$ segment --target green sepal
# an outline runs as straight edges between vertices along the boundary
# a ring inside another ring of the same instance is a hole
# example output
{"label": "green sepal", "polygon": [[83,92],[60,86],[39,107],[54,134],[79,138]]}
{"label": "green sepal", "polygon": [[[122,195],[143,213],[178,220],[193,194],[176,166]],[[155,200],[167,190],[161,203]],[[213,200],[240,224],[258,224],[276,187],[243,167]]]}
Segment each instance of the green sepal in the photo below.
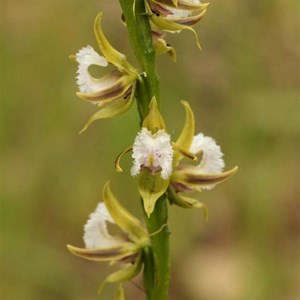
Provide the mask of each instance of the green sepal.
{"label": "green sepal", "polygon": [[103,188],[103,199],[107,209],[115,222],[124,232],[128,234],[129,239],[136,243],[141,247],[146,246],[149,242],[149,238],[144,228],[138,219],[136,218],[123,207],[117,199],[112,192],[110,188],[109,182],[106,182]]}
{"label": "green sepal", "polygon": [[172,0],[172,2],[176,8],[178,5],[178,0]]}
{"label": "green sepal", "polygon": [[125,300],[125,296],[124,289],[122,284],[120,284],[116,295],[114,299],[115,300]]}
{"label": "green sepal", "polygon": [[[177,143],[172,142],[173,149],[177,151],[176,152],[180,153],[183,156],[193,160],[195,162],[199,161],[198,160],[198,159],[197,155],[191,152],[186,150],[183,148],[182,148],[176,144]],[[175,165],[176,165],[176,161],[172,164]]]}
{"label": "green sepal", "polygon": [[103,12],[101,12],[96,16],[94,24],[94,30],[97,41],[100,49],[107,61],[115,66],[120,70],[122,70],[134,77],[137,77],[138,73],[136,69],[128,62],[125,55],[121,53],[111,46],[111,45],[106,38],[101,28],[101,23]]}
{"label": "green sepal", "polygon": [[175,49],[169,45],[168,45],[164,39],[160,38],[154,38],[153,40],[153,44],[157,55],[167,54],[165,53],[167,53],[173,62],[176,62],[177,58]]}
{"label": "green sepal", "polygon": [[[178,23],[178,19],[176,23],[174,20],[173,20],[165,18],[161,16],[156,16],[155,14],[151,13],[150,16],[151,21],[159,28],[162,30],[170,31],[174,31],[187,30],[192,31],[195,37],[198,48],[201,49],[200,41],[196,32],[193,28],[187,25],[181,24]],[[181,18],[182,23],[184,19],[185,18]]]}
{"label": "green sepal", "polygon": [[98,291],[99,295],[103,290],[104,288],[107,283],[118,283],[118,282],[122,283],[130,280],[136,276],[138,275],[141,270],[142,266],[142,264],[141,253],[136,259],[134,263],[133,264],[129,264],[125,267],[107,276],[102,283],[99,288]]}
{"label": "green sepal", "polygon": [[83,128],[79,133],[83,133],[93,122],[100,119],[104,119],[109,118],[123,114],[129,110],[133,103],[135,95],[135,85],[134,85],[130,95],[129,99],[124,99],[112,100],[104,105],[100,106],[100,110],[99,110],[93,115],[92,115]]}
{"label": "green sepal", "polygon": [[203,214],[205,220],[208,221],[208,210],[206,206],[206,205],[194,198],[181,195],[174,190],[174,188],[170,187],[168,190],[168,196],[171,203],[179,206],[183,208],[198,208],[202,210]]}
{"label": "green sepal", "polygon": [[143,201],[145,212],[149,218],[154,209],[156,202],[159,198],[159,197],[163,195],[167,189],[169,184],[169,180],[165,180],[161,177],[160,173],[152,174],[148,169],[144,169],[138,177],[138,189]]}
{"label": "green sepal", "polygon": [[[192,143],[195,132],[195,123],[194,114],[188,102],[186,101],[181,101],[185,109],[185,114],[186,114],[184,127],[183,128],[176,142],[176,145],[181,148],[185,151],[189,152],[190,147]],[[178,151],[175,151],[173,161],[173,162],[176,167],[176,165],[182,157],[183,159],[183,154]]]}
{"label": "green sepal", "polygon": [[68,250],[73,254],[82,258],[93,261],[102,262],[120,261],[133,256],[137,254],[140,250],[140,248],[137,244],[128,242],[124,242],[119,244],[115,246],[104,248],[95,249],[91,249],[75,247],[71,245],[67,245]]}
{"label": "green sepal", "polygon": [[128,147],[128,148],[121,152],[117,157],[114,164],[115,166],[116,171],[119,172],[123,172],[123,170],[120,165],[120,161],[123,156],[129,152],[132,151],[133,147]]}
{"label": "green sepal", "polygon": [[237,172],[238,168],[237,166],[230,170],[225,172],[214,174],[204,174],[197,172],[197,167],[183,165],[179,170],[175,170],[172,174],[171,180],[174,184],[178,183],[183,186],[190,190],[201,190],[201,186],[214,185],[223,182],[228,179],[232,176]]}
{"label": "green sepal", "polygon": [[145,127],[153,133],[155,133],[159,130],[161,129],[165,129],[165,123],[162,116],[159,111],[157,102],[155,97],[153,97],[149,105],[149,111],[147,115],[143,121],[142,126],[143,127]]}

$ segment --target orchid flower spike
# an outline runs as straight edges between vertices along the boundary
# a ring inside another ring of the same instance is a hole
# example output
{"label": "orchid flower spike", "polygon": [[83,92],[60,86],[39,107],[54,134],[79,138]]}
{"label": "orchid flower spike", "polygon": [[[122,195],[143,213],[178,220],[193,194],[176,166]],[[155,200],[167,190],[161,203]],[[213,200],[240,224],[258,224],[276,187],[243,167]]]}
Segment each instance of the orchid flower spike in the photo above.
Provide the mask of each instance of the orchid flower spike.
{"label": "orchid flower spike", "polygon": [[[100,289],[107,283],[123,282],[129,280],[137,275],[141,269],[142,265],[142,257],[141,259],[142,250],[149,245],[150,241],[148,235],[138,219],[131,215],[119,202],[110,189],[109,183],[106,183],[103,189],[103,196],[104,202],[100,202],[94,212],[90,215],[88,220],[84,227],[84,238],[85,248],[80,248],[69,245],[67,246],[71,253],[85,259],[100,262],[110,262],[111,264],[118,263],[123,265],[121,270],[111,274],[105,279]],[[117,225],[124,234],[121,236],[113,236],[108,233],[107,223]]]}
{"label": "orchid flower spike", "polygon": [[192,31],[195,35],[197,46],[201,48],[199,40],[196,31],[191,27],[198,23],[203,17],[209,4],[207,3],[201,3],[200,0],[147,0],[146,5],[147,11],[149,15],[152,25],[164,31],[170,32],[172,33],[179,32],[184,29]]}
{"label": "orchid flower spike", "polygon": [[[184,105],[186,112],[186,120],[182,131],[175,145],[182,151],[175,151],[173,164],[174,168],[171,178],[171,184],[168,191],[170,199],[172,202],[183,207],[193,207],[202,208],[207,219],[207,211],[204,204],[195,199],[181,195],[181,192],[187,193],[196,191],[199,192],[204,189],[212,189],[215,185],[228,179],[236,173],[238,168],[236,167],[228,171],[224,172],[223,171],[225,164],[223,160],[223,154],[220,147],[213,138],[205,136],[201,133],[195,135],[194,114],[186,100],[181,103]],[[196,156],[203,156],[197,165],[181,163],[185,151]]]}
{"label": "orchid flower spike", "polygon": [[[81,49],[73,56],[70,57],[78,63],[77,77],[77,83],[79,91],[77,94],[78,97],[84,100],[95,104],[99,106],[100,110],[91,117],[81,132],[87,129],[90,124],[97,119],[109,118],[124,113],[131,107],[134,97],[134,90],[138,74],[137,70],[129,63],[124,55],[113,48],[106,38],[101,28],[102,12],[97,15],[94,24],[94,30],[98,45],[103,55],[103,57],[99,54],[89,45]],[[96,78],[91,75],[89,68],[92,66],[106,67],[110,64],[116,67],[112,72],[100,78]]]}
{"label": "orchid flower spike", "polygon": [[149,112],[143,121],[141,130],[138,133],[135,139],[133,146],[125,150],[117,157],[115,165],[117,171],[122,171],[120,164],[121,157],[126,153],[132,151],[133,165],[131,169],[131,176],[138,176],[138,188],[143,200],[145,209],[149,217],[154,209],[155,204],[159,197],[165,193],[169,184],[173,166],[173,149],[170,135],[166,132],[164,121],[159,111],[157,103],[155,98],[153,98],[149,106]]}

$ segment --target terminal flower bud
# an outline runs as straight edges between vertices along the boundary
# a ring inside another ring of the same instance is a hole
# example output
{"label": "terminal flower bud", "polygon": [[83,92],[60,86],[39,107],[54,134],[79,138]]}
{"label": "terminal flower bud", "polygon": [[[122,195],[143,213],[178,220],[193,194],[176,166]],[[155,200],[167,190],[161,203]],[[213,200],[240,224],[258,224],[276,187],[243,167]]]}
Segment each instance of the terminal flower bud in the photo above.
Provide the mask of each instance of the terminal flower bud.
{"label": "terminal flower bud", "polygon": [[[134,98],[134,90],[138,74],[137,70],[129,63],[124,55],[113,48],[106,38],[101,28],[102,13],[99,13],[95,19],[94,30],[98,45],[103,55],[103,57],[99,54],[89,45],[79,50],[75,56],[70,57],[78,63],[77,77],[77,83],[79,90],[77,93],[78,97],[84,100],[98,105],[100,109],[97,113],[92,116],[82,131],[84,131],[91,123],[97,119],[107,118],[121,114],[127,111],[130,107]],[[88,69],[91,65],[102,67],[106,67],[110,64],[116,68],[105,76],[98,78],[93,77]]]}

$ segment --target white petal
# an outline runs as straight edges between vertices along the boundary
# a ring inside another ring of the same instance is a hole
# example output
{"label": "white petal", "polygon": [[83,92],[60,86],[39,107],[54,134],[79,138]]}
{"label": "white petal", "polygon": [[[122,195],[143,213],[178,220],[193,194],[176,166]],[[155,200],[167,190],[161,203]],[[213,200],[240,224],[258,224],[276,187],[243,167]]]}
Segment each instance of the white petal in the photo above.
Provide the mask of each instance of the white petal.
{"label": "white petal", "polygon": [[95,78],[90,74],[88,69],[91,65],[95,65],[105,67],[109,64],[106,59],[98,54],[92,47],[88,45],[88,46],[83,48],[77,52],[76,56],[76,60],[79,64],[77,72],[77,82],[80,92],[85,93],[93,93],[98,91],[103,88],[102,84],[98,82],[96,78]]}
{"label": "white petal", "polygon": [[[192,13],[192,11],[183,9],[173,8],[168,8],[168,10],[172,11],[172,14],[168,15],[167,14],[167,19],[171,19],[170,20],[174,19],[178,19],[187,17],[191,15]],[[198,0],[191,0],[188,2],[195,4],[200,4],[200,1]]]}
{"label": "white petal", "polygon": [[[199,165],[195,167],[195,172],[202,174],[217,174],[222,172],[225,166],[223,158],[223,154],[219,145],[217,145],[214,139],[210,137],[205,136],[201,133],[194,137],[189,151],[195,154],[202,150],[202,159]],[[214,185],[208,185],[203,188],[209,189],[214,187]]]}
{"label": "white petal", "polygon": [[142,128],[135,140],[133,147],[133,152],[132,156],[134,160],[134,164],[131,170],[131,175],[134,176],[138,174],[142,168],[147,168],[155,173],[161,169],[161,178],[166,179],[171,175],[172,169],[173,150],[170,141],[170,136],[163,130],[159,130],[157,133],[153,134],[146,128]]}
{"label": "white petal", "polygon": [[113,237],[108,233],[107,226],[106,222],[115,223],[108,211],[104,203],[100,202],[94,212],[90,214],[89,218],[87,222],[84,227],[84,237],[83,237],[86,248],[95,249],[104,248],[114,246],[120,244],[123,240],[117,237]]}

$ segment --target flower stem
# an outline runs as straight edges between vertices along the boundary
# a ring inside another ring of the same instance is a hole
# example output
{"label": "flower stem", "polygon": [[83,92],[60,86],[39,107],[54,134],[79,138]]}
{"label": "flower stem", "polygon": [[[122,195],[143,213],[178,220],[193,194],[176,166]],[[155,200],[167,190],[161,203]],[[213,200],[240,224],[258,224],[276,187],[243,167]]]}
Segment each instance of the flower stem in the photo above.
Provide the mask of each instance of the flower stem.
{"label": "flower stem", "polygon": [[[119,0],[121,5],[127,26],[128,31],[131,44],[133,48],[135,55],[144,75],[140,76],[140,80],[138,84],[136,93],[139,113],[140,113],[141,123],[148,113],[148,107],[153,95],[159,104],[159,79],[156,71],[155,56],[155,51],[153,47],[150,23],[145,10],[145,4],[144,0]],[[167,200],[164,194],[157,202],[154,210],[149,218],[145,214],[145,220],[151,240],[151,247],[144,249],[144,285],[148,300],[167,300],[170,275],[169,242],[168,219]]]}
{"label": "flower stem", "polygon": [[156,203],[155,209],[149,219],[145,213],[145,218],[148,230],[151,235],[151,248],[153,253],[154,261],[154,273],[153,270],[153,266],[147,271],[147,264],[145,264],[144,273],[144,277],[149,275],[147,273],[151,272],[154,276],[152,284],[152,287],[148,288],[145,285],[146,292],[149,300],[165,300],[167,299],[170,276],[169,244],[168,218],[167,201],[166,197],[164,194]]}
{"label": "flower stem", "polygon": [[156,97],[157,102],[159,102],[159,81],[155,65],[155,51],[153,47],[150,23],[145,10],[144,0],[119,0],[121,5],[127,26],[130,41],[139,64],[145,76],[140,76],[140,81],[137,87],[138,101],[138,107],[142,121],[148,113],[148,106],[153,96]]}

